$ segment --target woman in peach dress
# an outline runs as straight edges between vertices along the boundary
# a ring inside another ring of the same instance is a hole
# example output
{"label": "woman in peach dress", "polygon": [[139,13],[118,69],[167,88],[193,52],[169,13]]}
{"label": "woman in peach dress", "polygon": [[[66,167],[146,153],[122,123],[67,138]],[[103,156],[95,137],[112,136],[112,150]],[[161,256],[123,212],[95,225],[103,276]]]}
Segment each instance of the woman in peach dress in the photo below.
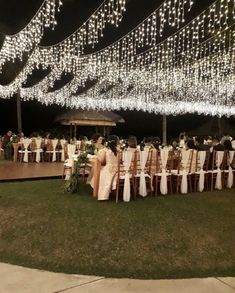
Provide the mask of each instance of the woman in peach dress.
{"label": "woman in peach dress", "polygon": [[[102,167],[100,172],[100,176],[98,194],[98,200],[108,200],[111,190],[116,188],[116,183],[114,179],[115,176],[117,171],[118,165],[118,146],[119,140],[117,136],[113,135],[112,135],[108,138],[107,147],[102,150],[98,153],[98,159],[100,160]],[[92,186],[92,181],[91,184]]]}

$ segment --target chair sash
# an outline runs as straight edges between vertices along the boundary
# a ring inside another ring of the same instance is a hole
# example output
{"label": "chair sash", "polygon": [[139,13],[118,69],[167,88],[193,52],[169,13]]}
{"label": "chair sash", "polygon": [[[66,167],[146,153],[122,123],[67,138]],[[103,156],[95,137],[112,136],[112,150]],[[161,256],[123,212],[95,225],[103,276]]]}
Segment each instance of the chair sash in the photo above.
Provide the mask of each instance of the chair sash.
{"label": "chair sash", "polygon": [[130,175],[129,171],[133,156],[133,152],[128,150],[123,152],[123,162],[125,174],[124,181],[123,197],[123,201],[125,202],[129,202],[130,200]]}
{"label": "chair sash", "polygon": [[24,162],[28,162],[28,151],[29,153],[28,148],[31,142],[31,139],[27,138],[23,140],[24,152],[24,156],[23,160]]}
{"label": "chair sash", "polygon": [[54,139],[50,142],[52,142],[53,153],[52,158],[52,162],[55,162],[56,160],[56,148],[58,143],[58,139]]}
{"label": "chair sash", "polygon": [[140,175],[139,192],[139,195],[143,196],[141,197],[146,197],[147,195],[146,183],[145,170],[146,165],[148,157],[148,150],[144,150],[139,152],[140,156],[140,166],[141,170]]}
{"label": "chair sash", "polygon": [[233,161],[234,155],[235,152],[233,151],[229,151],[228,160],[228,173],[227,186],[228,188],[232,188],[233,182],[233,171],[231,165]]}
{"label": "chair sash", "polygon": [[41,149],[41,145],[42,139],[40,138],[35,138],[36,150],[35,149],[36,155],[36,160],[35,158],[36,162],[37,162],[39,163],[41,158],[40,155]]}
{"label": "chair sash", "polygon": [[182,160],[182,169],[183,167],[182,174],[181,189],[181,193],[183,194],[187,194],[188,190],[187,176],[188,174],[187,167],[189,162],[189,158],[192,150],[181,150]]}
{"label": "chair sash", "polygon": [[206,156],[206,151],[200,151],[198,152],[199,156],[199,165],[200,169],[199,173],[198,190],[200,192],[202,192],[204,190],[205,174],[205,170],[204,172],[203,167],[205,162]]}
{"label": "chair sash", "polygon": [[222,173],[220,168],[223,160],[224,152],[225,151],[217,151],[216,154],[217,155],[216,160],[216,164],[217,168],[216,173],[217,173],[215,185],[215,189],[221,190],[222,188]]}
{"label": "chair sash", "polygon": [[66,141],[67,140],[62,139],[60,140],[61,148],[62,148],[61,151],[61,162],[64,162],[65,160],[65,155],[64,148]]}
{"label": "chair sash", "polygon": [[166,195],[168,193],[167,180],[167,175],[166,168],[168,157],[169,152],[168,148],[164,148],[160,150],[160,154],[162,166],[162,174],[160,184],[160,190],[161,194]]}
{"label": "chair sash", "polygon": [[[71,167],[72,169],[73,165],[73,155],[75,154],[76,146],[77,145],[69,144],[67,146],[68,160],[67,158],[64,165],[68,167]],[[70,174],[67,172],[66,171],[65,180],[69,180],[70,178]]]}

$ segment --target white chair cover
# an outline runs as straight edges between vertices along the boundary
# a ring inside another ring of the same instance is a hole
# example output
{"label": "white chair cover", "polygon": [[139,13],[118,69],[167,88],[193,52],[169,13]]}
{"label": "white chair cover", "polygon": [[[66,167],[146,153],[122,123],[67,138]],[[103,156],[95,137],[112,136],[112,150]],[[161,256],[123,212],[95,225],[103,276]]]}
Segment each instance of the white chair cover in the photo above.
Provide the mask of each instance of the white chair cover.
{"label": "white chair cover", "polygon": [[[68,144],[67,147],[68,159],[65,160],[65,164],[63,164],[67,167],[71,167],[72,169],[73,165],[73,155],[75,154],[76,146],[77,145],[72,144]],[[69,180],[70,178],[70,174],[66,172],[65,179],[65,180]]]}
{"label": "white chair cover", "polygon": [[61,148],[61,162],[64,162],[65,160],[64,145],[65,147],[66,140],[62,139],[60,140]]}
{"label": "white chair cover", "polygon": [[140,166],[141,170],[140,175],[139,192],[139,195],[143,196],[141,197],[146,197],[147,195],[146,183],[145,170],[146,162],[147,164],[148,154],[149,152],[146,150],[144,150],[139,152],[140,156]]}
{"label": "white chair cover", "polygon": [[123,197],[123,201],[125,202],[129,202],[130,200],[130,175],[129,171],[133,156],[134,153],[132,151],[128,151],[128,150],[123,152],[123,162],[125,174],[124,181]]}
{"label": "white chair cover", "polygon": [[181,193],[183,194],[186,194],[188,191],[187,177],[188,173],[187,167],[189,162],[189,158],[192,150],[183,150],[185,149],[181,150],[182,160],[182,169],[183,167],[182,174],[181,189]]}
{"label": "white chair cover", "polygon": [[198,187],[198,191],[201,192],[204,190],[205,174],[205,170],[204,172],[203,167],[205,162],[206,156],[206,151],[200,151],[198,152],[199,156],[199,164],[200,168],[199,175]]}
{"label": "white chair cover", "polygon": [[40,155],[41,151],[41,145],[42,139],[40,138],[35,138],[36,150],[35,149],[36,155],[36,160],[35,158],[36,162],[38,162],[39,164],[41,157]]}
{"label": "white chair cover", "polygon": [[160,154],[162,166],[162,172],[160,184],[160,190],[161,194],[166,195],[168,191],[167,182],[167,178],[166,167],[168,158],[169,150],[168,148],[162,148],[164,149],[160,149]]}
{"label": "white chair cover", "polygon": [[52,162],[55,162],[56,160],[56,148],[58,143],[58,139],[54,139],[50,142],[52,142],[53,154],[52,158]]}
{"label": "white chair cover", "polygon": [[215,185],[215,189],[221,190],[222,188],[222,176],[220,167],[222,163],[224,154],[224,151],[217,151],[216,154],[217,158],[216,156],[216,164],[217,168],[216,173],[217,173]]}
{"label": "white chair cover", "polygon": [[233,182],[233,171],[231,165],[233,161],[235,151],[229,151],[228,162],[228,173],[227,186],[228,188],[232,188]]}
{"label": "white chair cover", "polygon": [[24,152],[24,156],[23,160],[24,162],[28,162],[28,152],[29,152],[28,148],[31,142],[31,139],[27,138],[23,140]]}

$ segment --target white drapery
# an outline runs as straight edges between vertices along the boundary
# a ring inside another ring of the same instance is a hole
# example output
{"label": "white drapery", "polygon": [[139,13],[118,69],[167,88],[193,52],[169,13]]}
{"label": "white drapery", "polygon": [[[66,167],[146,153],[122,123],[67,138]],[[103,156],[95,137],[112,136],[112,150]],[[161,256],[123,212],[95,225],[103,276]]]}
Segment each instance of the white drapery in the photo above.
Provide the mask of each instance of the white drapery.
{"label": "white drapery", "polygon": [[146,150],[144,150],[139,152],[140,156],[140,170],[141,168],[140,176],[139,191],[139,195],[146,197],[147,195],[146,181],[145,172],[145,168],[147,161],[148,157],[148,153],[150,153]]}
{"label": "white drapery", "polygon": [[36,155],[36,159],[35,159],[37,163],[39,163],[41,159],[40,154],[42,152],[41,145],[42,139],[40,138],[35,138],[36,150],[35,149]]}
{"label": "white drapery", "polygon": [[220,168],[223,160],[224,152],[225,151],[217,151],[216,154],[216,165],[217,169],[214,171],[218,174],[216,176],[215,189],[221,190],[222,188],[222,173]]}
{"label": "white drapery", "polygon": [[162,148],[164,149],[160,149],[160,155],[162,166],[161,178],[160,185],[160,190],[161,194],[166,195],[168,193],[167,180],[167,175],[166,168],[168,157],[169,152],[168,148]]}
{"label": "white drapery", "polygon": [[199,158],[199,165],[200,169],[199,173],[198,190],[200,192],[202,192],[204,189],[205,176],[205,172],[203,168],[205,162],[206,156],[206,151],[200,151],[198,152]]}
{"label": "white drapery", "polygon": [[122,155],[123,155],[123,164],[125,173],[124,180],[123,198],[124,203],[125,202],[129,202],[130,200],[130,174],[129,172],[133,156],[133,153],[134,152],[126,150],[128,151],[124,151]]}
{"label": "white drapery", "polygon": [[190,153],[191,155],[192,150],[186,150],[182,149],[181,152],[182,160],[181,158],[182,169],[183,167],[182,174],[181,188],[181,192],[182,194],[186,194],[188,191],[188,187],[187,178],[188,172],[187,168],[189,163]]}
{"label": "white drapery", "polygon": [[29,151],[28,149],[31,142],[31,139],[27,138],[23,140],[24,154],[23,162],[24,160],[24,162],[28,162],[28,155]]}
{"label": "white drapery", "polygon": [[62,139],[60,140],[61,148],[61,162],[64,162],[65,160],[64,145],[65,147],[66,140]]}
{"label": "white drapery", "polygon": [[227,186],[228,188],[232,188],[233,182],[233,171],[231,165],[233,161],[234,155],[235,152],[233,151],[229,151],[228,162],[228,173]]}
{"label": "white drapery", "polygon": [[55,162],[56,160],[56,148],[58,143],[58,139],[54,139],[50,142],[52,142],[53,153],[52,158],[52,162]]}

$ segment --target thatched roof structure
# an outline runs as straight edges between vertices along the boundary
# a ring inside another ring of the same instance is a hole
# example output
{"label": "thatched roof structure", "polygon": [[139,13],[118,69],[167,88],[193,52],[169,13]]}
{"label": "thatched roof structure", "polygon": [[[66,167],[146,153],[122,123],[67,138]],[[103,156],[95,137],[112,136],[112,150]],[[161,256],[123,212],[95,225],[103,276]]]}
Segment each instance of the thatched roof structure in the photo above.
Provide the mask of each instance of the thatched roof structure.
{"label": "thatched roof structure", "polygon": [[235,137],[235,125],[232,123],[227,119],[223,117],[221,118],[213,118],[209,121],[206,122],[202,125],[201,126],[190,131],[189,132],[190,135],[210,135],[214,136],[226,134],[229,134]]}
{"label": "thatched roof structure", "polygon": [[67,111],[63,114],[56,117],[55,122],[57,122],[63,125],[67,125],[88,126],[112,126],[110,127],[116,126],[117,123],[124,123],[125,121],[121,116],[115,113],[107,111],[99,111],[99,112],[92,110],[73,110],[75,109]]}

